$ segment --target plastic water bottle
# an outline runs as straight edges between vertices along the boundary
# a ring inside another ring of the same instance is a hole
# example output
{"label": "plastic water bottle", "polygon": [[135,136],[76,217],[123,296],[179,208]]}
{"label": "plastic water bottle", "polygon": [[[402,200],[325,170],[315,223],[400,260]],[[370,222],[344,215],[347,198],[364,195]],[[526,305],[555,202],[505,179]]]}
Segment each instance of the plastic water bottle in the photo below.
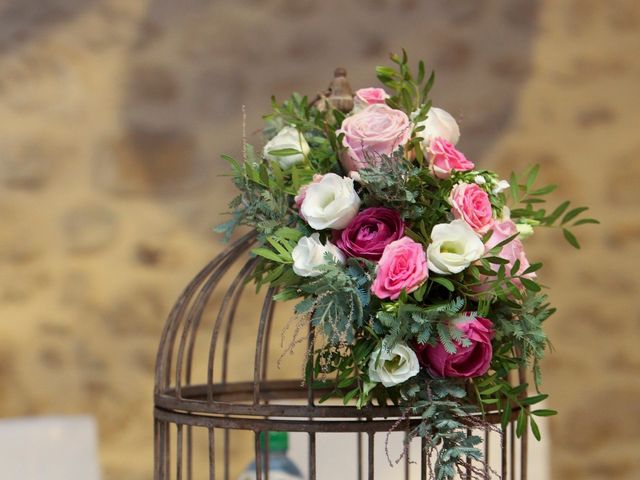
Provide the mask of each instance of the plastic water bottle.
{"label": "plastic water bottle", "polygon": [[[303,476],[298,467],[287,457],[288,445],[288,434],[285,432],[268,432],[269,466],[269,480],[303,480]],[[240,476],[237,480],[256,480],[256,465],[254,460]],[[264,447],[264,437],[262,434],[261,439],[262,444]]]}

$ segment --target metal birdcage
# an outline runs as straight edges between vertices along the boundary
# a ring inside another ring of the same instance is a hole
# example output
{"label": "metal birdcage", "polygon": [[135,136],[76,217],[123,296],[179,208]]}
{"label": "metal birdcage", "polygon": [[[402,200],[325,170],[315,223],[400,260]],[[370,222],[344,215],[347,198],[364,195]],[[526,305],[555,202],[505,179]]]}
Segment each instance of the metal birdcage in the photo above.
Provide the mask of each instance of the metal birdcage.
{"label": "metal birdcage", "polygon": [[[235,479],[238,472],[234,470],[234,457],[238,452],[250,450],[250,455],[255,462],[257,479],[269,479],[269,457],[260,433],[274,431],[301,432],[306,443],[305,471],[309,479],[323,478],[322,467],[337,460],[337,453],[318,449],[319,439],[324,435],[347,437],[354,444],[351,465],[343,458],[344,470],[339,479],[370,479],[392,478],[376,469],[376,451],[390,431],[407,432],[419,419],[404,417],[398,408],[369,405],[362,409],[336,402],[319,403],[318,399],[323,393],[301,378],[275,379],[271,357],[276,349],[273,340],[280,337],[274,330],[274,289],[267,289],[258,297],[252,288],[244,288],[257,263],[248,252],[257,238],[254,231],[238,240],[213,260],[190,282],[171,311],[162,334],[157,357],[154,408],[155,436],[155,480]],[[515,406],[507,429],[499,428],[500,418],[496,412],[487,412],[485,419],[497,428],[483,430],[485,461],[504,479],[527,479],[527,436],[516,439],[514,423],[519,410]],[[428,460],[423,448],[417,448],[417,456],[407,452],[401,464],[395,466],[396,478],[429,478]],[[307,324],[304,337],[307,345],[302,347],[301,364],[312,349],[315,341],[313,328]],[[249,361],[238,361],[233,352],[239,348],[249,351]],[[258,300],[260,313],[251,316],[240,310],[255,310]],[[462,478],[472,479],[470,470]],[[467,434],[473,433],[471,423]]]}

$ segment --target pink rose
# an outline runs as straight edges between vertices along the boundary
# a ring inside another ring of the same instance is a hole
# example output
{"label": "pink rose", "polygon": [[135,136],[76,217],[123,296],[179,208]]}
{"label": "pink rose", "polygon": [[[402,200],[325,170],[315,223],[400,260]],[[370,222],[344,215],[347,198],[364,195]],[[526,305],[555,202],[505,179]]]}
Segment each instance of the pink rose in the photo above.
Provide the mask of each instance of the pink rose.
{"label": "pink rose", "polygon": [[345,118],[337,134],[344,134],[343,145],[346,149],[341,154],[340,158],[342,165],[347,172],[355,171],[373,164],[379,164],[382,155],[390,155],[393,151],[406,144],[410,138],[411,128],[408,116],[402,111],[393,109],[385,104],[373,104],[354,114]]}
{"label": "pink rose", "polygon": [[467,160],[464,154],[456,149],[452,143],[441,137],[436,137],[429,144],[429,152],[430,163],[434,176],[441,179],[445,179],[450,177],[452,171],[467,171],[471,170],[475,167],[474,163]]}
{"label": "pink rose", "polygon": [[454,320],[455,325],[471,343],[469,346],[456,345],[456,352],[452,354],[447,352],[439,341],[436,346],[416,344],[415,350],[421,364],[428,368],[434,376],[449,378],[453,377],[460,378],[471,378],[480,376],[486,373],[489,369],[492,357],[492,350],[491,339],[493,335],[493,324],[489,319],[468,315],[463,315]]}
{"label": "pink rose", "polygon": [[375,279],[371,288],[372,292],[380,299],[389,299],[394,300],[398,298],[403,290],[409,293],[417,289],[428,277],[428,270],[426,256],[422,245],[406,236],[387,245],[380,259]]}
{"label": "pink rose", "polygon": [[337,234],[336,245],[347,255],[353,257],[359,257],[375,261],[380,259],[387,245],[401,238],[404,233],[404,223],[399,213],[394,210],[384,207],[372,207],[363,210],[354,218],[346,228]]}
{"label": "pink rose", "polygon": [[449,201],[452,207],[452,211],[454,218],[464,220],[477,234],[484,234],[493,226],[494,222],[492,207],[488,195],[479,185],[475,184],[460,183],[454,186],[449,197]]}
{"label": "pink rose", "polygon": [[354,111],[356,112],[360,111],[369,105],[378,104],[384,104],[386,99],[390,97],[389,96],[384,89],[372,87],[370,88],[363,88],[356,91],[354,97]]}
{"label": "pink rose", "polygon": [[304,200],[306,196],[307,190],[310,185],[318,183],[323,179],[323,175],[319,174],[314,174],[311,182],[300,187],[298,194],[294,197],[294,201],[296,208],[298,211],[300,216],[304,219],[304,217],[301,212],[300,209]]}
{"label": "pink rose", "polygon": [[[532,272],[525,275],[521,275],[530,265],[525,253],[522,241],[517,237],[502,247],[501,251],[496,255],[502,258],[506,259],[509,263],[505,265],[506,272],[510,272],[516,261],[520,260],[520,266],[515,275],[519,275],[532,280],[536,278],[536,273]],[[497,244],[518,233],[515,223],[511,219],[494,222],[492,237],[487,241],[486,247],[487,251],[496,246]],[[520,290],[524,288],[519,278],[511,280]],[[494,277],[488,278],[483,276],[481,279],[489,280]],[[479,287],[478,291],[486,290],[486,288]],[[497,271],[499,266],[493,265]]]}

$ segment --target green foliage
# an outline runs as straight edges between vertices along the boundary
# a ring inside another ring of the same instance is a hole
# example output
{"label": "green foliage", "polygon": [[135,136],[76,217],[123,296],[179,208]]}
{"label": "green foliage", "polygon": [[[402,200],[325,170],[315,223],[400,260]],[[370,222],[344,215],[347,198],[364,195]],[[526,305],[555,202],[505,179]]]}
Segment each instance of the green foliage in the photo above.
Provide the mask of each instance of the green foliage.
{"label": "green foliage", "polygon": [[324,334],[329,344],[333,346],[351,345],[354,341],[357,330],[362,329],[369,316],[369,308],[371,300],[370,288],[373,268],[373,264],[367,261],[351,259],[347,262],[347,268],[333,262],[333,257],[328,253],[328,263],[318,268],[324,273],[298,286],[301,292],[308,296],[295,307],[295,313],[299,315],[310,314],[312,324]]}
{"label": "green foliage", "polygon": [[434,178],[427,169],[405,158],[403,150],[398,148],[390,157],[383,155],[375,161],[371,161],[369,166],[359,171],[362,182],[366,188],[367,195],[365,199],[367,206],[383,205],[401,212],[406,221],[412,226],[411,231],[415,237],[426,244],[429,240],[430,226],[447,221],[447,217],[451,208],[446,199],[453,185],[453,180],[440,181]]}
{"label": "green foliage", "polygon": [[294,93],[291,97],[280,104],[272,97],[272,112],[264,116],[267,123],[264,131],[266,138],[271,138],[283,127],[287,125],[294,125],[299,131],[303,132],[311,150],[308,156],[309,168],[310,173],[325,173],[333,171],[338,172],[339,168],[337,164],[338,140],[335,132],[339,127],[344,116],[341,112],[334,110],[323,112],[311,105],[307,97]]}
{"label": "green foliage", "polygon": [[556,185],[549,185],[537,188],[533,187],[539,172],[539,165],[535,165],[524,175],[522,180],[513,172],[510,179],[511,190],[511,199],[514,205],[523,205],[511,210],[511,216],[516,222],[539,226],[561,228],[566,241],[576,249],[580,249],[580,244],[571,229],[580,225],[593,224],[599,224],[599,221],[593,218],[579,218],[589,207],[582,207],[570,208],[571,202],[565,201],[549,212],[543,206],[547,201],[542,197],[556,190]]}
{"label": "green foliage", "polygon": [[456,352],[455,342],[464,346],[468,345],[468,340],[462,337],[460,332],[450,320],[460,313],[465,303],[462,298],[458,297],[450,301],[427,306],[423,306],[412,303],[399,302],[383,305],[381,310],[377,312],[376,322],[373,327],[377,333],[385,335],[390,348],[401,342],[405,342],[409,339],[415,339],[418,343],[435,345],[437,341],[442,342],[448,352]]}
{"label": "green foliage", "polygon": [[425,119],[428,106],[425,110],[425,105],[429,105],[428,96],[435,80],[435,73],[432,71],[428,78],[425,75],[425,65],[423,61],[418,62],[418,71],[417,75],[412,74],[408,62],[408,57],[404,49],[401,55],[392,54],[390,58],[393,63],[397,65],[397,68],[381,66],[376,67],[376,73],[379,80],[394,93],[391,98],[387,100],[387,104],[393,108],[404,110],[408,114],[424,108],[423,117]]}

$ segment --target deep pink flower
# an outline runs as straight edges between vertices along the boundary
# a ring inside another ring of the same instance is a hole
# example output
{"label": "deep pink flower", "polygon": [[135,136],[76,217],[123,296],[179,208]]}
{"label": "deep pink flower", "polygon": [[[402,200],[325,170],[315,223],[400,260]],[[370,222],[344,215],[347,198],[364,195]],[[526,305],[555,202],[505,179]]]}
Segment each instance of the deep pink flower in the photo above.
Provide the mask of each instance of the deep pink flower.
{"label": "deep pink flower", "polygon": [[449,201],[452,207],[452,211],[454,218],[463,220],[477,233],[482,235],[488,231],[493,225],[494,221],[492,207],[488,195],[479,185],[475,184],[460,183],[454,186],[449,197]]}
{"label": "deep pink flower", "polygon": [[359,212],[346,228],[336,235],[335,243],[347,255],[353,257],[359,257],[375,261],[380,259],[386,246],[390,243],[401,238],[404,233],[404,223],[399,213],[394,210],[384,207],[370,207]]}
{"label": "deep pink flower", "polygon": [[457,171],[467,171],[471,170],[476,166],[472,162],[468,160],[463,153],[456,149],[452,143],[441,137],[436,137],[430,142],[428,151],[430,163],[434,176],[441,179],[449,178],[452,170]]}
{"label": "deep pink flower", "polygon": [[380,259],[375,279],[370,290],[379,298],[396,300],[404,289],[408,294],[416,289],[428,278],[428,270],[425,252],[422,245],[406,236],[387,245]]}
{"label": "deep pink flower", "polygon": [[453,377],[460,378],[471,378],[481,376],[488,371],[492,357],[492,350],[491,339],[493,335],[493,324],[489,319],[468,315],[464,315],[454,320],[456,328],[460,330],[471,343],[467,348],[456,343],[456,352],[452,354],[447,352],[440,342],[435,346],[417,344],[414,348],[421,364],[429,369],[432,374],[439,377],[449,378]]}

